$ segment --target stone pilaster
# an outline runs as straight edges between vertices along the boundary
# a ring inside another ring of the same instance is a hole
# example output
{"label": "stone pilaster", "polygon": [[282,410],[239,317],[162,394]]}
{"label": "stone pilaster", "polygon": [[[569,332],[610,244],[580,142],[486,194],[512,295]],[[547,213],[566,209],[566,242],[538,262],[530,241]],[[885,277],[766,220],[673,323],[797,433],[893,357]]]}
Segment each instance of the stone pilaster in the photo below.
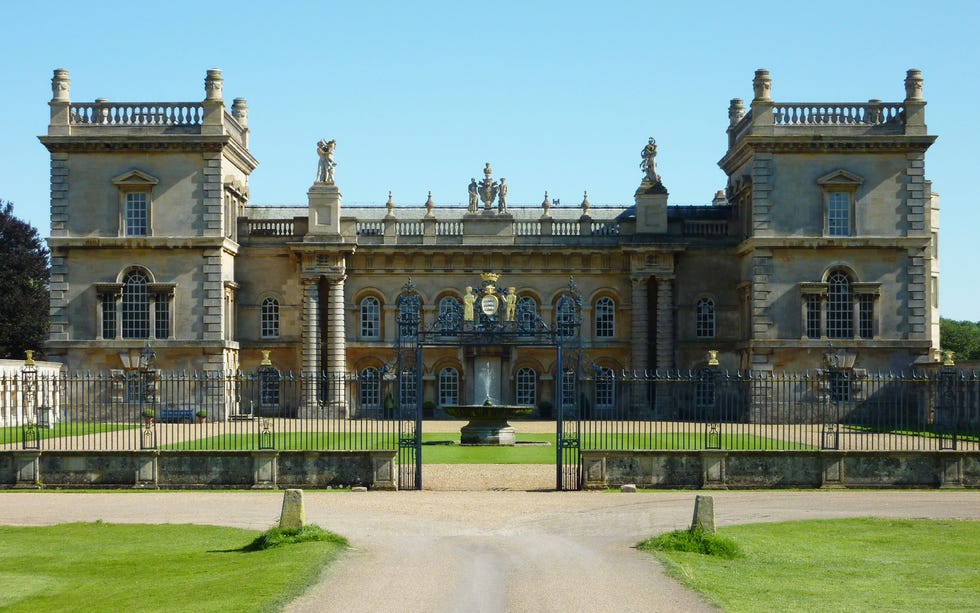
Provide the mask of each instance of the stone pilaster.
{"label": "stone pilaster", "polygon": [[657,277],[656,350],[656,370],[668,370],[674,368],[674,323],[673,276]]}
{"label": "stone pilaster", "polygon": [[326,340],[327,344],[326,359],[326,370],[332,374],[342,374],[346,372],[346,356],[344,314],[344,283],[347,275],[327,279],[328,286],[327,307],[327,329]]}
{"label": "stone pilaster", "polygon": [[304,375],[315,377],[320,375],[320,336],[319,313],[319,277],[303,278],[303,314],[301,366]]}
{"label": "stone pilaster", "polygon": [[751,170],[752,176],[752,225],[751,232],[753,236],[772,236],[771,215],[772,203],[770,197],[772,189],[772,171],[773,153],[756,153],[753,159]]}
{"label": "stone pilaster", "polygon": [[905,195],[907,216],[906,235],[922,235],[926,233],[927,212],[926,208],[927,202],[927,189],[924,173],[924,152],[919,152],[906,154],[907,166],[905,171],[906,177]]}
{"label": "stone pilaster", "polygon": [[907,253],[907,265],[906,270],[908,291],[907,311],[908,339],[927,339],[931,330],[929,326],[929,312],[926,301],[928,279],[926,273],[926,259],[921,249],[910,249]]}
{"label": "stone pilaster", "polygon": [[649,369],[649,335],[648,277],[641,275],[631,277],[632,289],[631,308],[632,314],[631,337],[631,355],[632,369],[639,373]]}

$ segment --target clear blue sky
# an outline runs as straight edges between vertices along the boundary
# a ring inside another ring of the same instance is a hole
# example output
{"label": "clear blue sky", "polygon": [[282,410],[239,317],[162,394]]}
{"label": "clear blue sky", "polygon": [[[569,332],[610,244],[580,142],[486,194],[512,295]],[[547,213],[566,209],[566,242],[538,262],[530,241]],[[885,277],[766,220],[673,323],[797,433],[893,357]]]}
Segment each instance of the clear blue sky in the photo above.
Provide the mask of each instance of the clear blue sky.
{"label": "clear blue sky", "polygon": [[422,204],[429,189],[438,204],[464,203],[468,179],[479,176],[486,161],[510,183],[510,203],[539,204],[546,189],[565,206],[577,205],[586,189],[593,204],[629,203],[640,179],[639,153],[649,135],[659,144],[658,169],[670,192],[670,204],[706,204],[726,180],[716,164],[725,152],[728,102],[732,98],[752,99],[751,81],[755,68],[769,68],[776,101],[901,101],[904,97],[903,80],[908,67],[924,70],[928,130],[940,138],[927,155],[926,173],[941,196],[941,311],[945,318],[979,320],[976,234],[980,224],[975,177],[980,169],[980,3],[974,2],[817,2],[748,3],[716,2],[344,2],[122,2],[11,2],[3,11],[5,54],[0,102],[0,198],[15,202],[15,213],[48,234],[48,156],[36,137],[47,130],[52,69],[70,70],[73,101],[200,101],[206,68],[223,69],[226,101],[245,96],[250,109],[251,149],[261,163],[250,183],[253,204],[303,204],[316,172],[315,142],[322,137],[337,139],[337,179],[346,205],[384,203],[391,189],[398,204]]}

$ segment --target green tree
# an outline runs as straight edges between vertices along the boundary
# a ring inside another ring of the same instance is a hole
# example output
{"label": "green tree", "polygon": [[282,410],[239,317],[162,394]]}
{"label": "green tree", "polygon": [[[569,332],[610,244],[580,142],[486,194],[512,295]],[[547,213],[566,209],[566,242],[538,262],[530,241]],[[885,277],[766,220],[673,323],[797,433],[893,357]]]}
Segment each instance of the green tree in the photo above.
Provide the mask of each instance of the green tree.
{"label": "green tree", "polygon": [[47,249],[35,228],[28,223],[14,216],[12,203],[0,201],[0,358],[23,359],[27,349],[40,350],[42,342],[47,338],[49,318],[49,305],[48,286],[50,275]]}
{"label": "green tree", "polygon": [[940,318],[940,343],[943,350],[953,351],[955,360],[965,360],[980,359],[980,322],[958,321]]}

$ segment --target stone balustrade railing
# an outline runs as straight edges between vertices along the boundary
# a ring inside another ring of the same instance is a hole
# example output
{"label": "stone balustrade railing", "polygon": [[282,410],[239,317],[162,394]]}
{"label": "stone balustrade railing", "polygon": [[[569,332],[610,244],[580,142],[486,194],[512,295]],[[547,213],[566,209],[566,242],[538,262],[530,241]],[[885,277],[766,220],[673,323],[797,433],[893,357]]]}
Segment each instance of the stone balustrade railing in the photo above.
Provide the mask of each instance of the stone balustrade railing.
{"label": "stone balustrade railing", "polygon": [[515,221],[514,226],[514,234],[517,236],[536,236],[541,235],[541,221]]}
{"label": "stone balustrade railing", "polygon": [[463,229],[463,223],[458,221],[436,221],[436,236],[462,236],[464,232]]}
{"label": "stone balustrade railing", "polygon": [[396,236],[422,236],[424,233],[424,223],[420,221],[409,221],[401,222],[402,221],[396,223]]}
{"label": "stone balustrade railing", "polygon": [[777,103],[772,105],[773,124],[784,126],[836,125],[839,126],[872,126],[904,121],[904,103],[892,103],[870,102],[868,103]]}
{"label": "stone balustrade railing", "polygon": [[295,224],[293,220],[248,220],[246,223],[246,231],[249,236],[260,236],[289,237],[294,236],[295,228]]}
{"label": "stone balustrade railing", "polygon": [[709,238],[718,238],[726,236],[728,232],[728,222],[725,220],[684,220],[682,232],[684,236],[688,237]]}
{"label": "stone balustrade railing", "polygon": [[380,221],[372,221],[364,222],[358,221],[356,224],[356,234],[359,236],[383,236],[384,232],[384,222]]}
{"label": "stone balustrade railing", "polygon": [[200,102],[164,103],[93,102],[95,103],[71,103],[69,118],[70,124],[78,126],[90,125],[95,126],[103,125],[110,126],[199,126],[203,123],[204,107]]}

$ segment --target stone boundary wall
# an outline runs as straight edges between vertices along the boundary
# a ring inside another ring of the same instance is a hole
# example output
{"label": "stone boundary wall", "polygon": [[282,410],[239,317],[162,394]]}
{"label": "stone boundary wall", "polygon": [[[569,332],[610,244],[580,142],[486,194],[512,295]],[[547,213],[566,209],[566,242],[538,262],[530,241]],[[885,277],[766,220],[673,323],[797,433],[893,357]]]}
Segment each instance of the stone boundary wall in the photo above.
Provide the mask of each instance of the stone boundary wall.
{"label": "stone boundary wall", "polygon": [[980,452],[974,451],[648,451],[583,451],[581,456],[585,489],[599,489],[629,484],[649,488],[758,489],[806,488],[980,488]]}
{"label": "stone boundary wall", "polygon": [[49,488],[104,489],[118,488],[217,489],[333,488],[349,486],[362,486],[382,490],[397,490],[395,466],[396,451],[143,451],[46,451],[0,451],[0,488]]}

